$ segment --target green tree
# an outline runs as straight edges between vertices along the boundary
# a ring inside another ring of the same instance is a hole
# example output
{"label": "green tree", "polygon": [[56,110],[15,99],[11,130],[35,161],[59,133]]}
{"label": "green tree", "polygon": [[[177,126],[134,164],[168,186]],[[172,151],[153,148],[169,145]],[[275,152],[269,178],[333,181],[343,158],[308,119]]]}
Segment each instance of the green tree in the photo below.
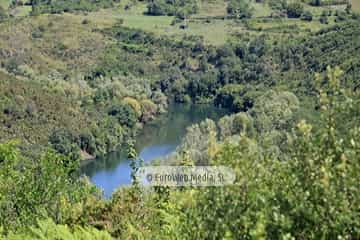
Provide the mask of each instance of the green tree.
{"label": "green tree", "polygon": [[116,105],[113,105],[108,112],[108,114],[117,118],[118,122],[122,125],[126,126],[130,128],[134,127],[137,121],[138,120],[137,115],[133,108],[130,105],[126,104],[120,104]]}
{"label": "green tree", "polygon": [[253,13],[253,9],[251,6],[250,2],[247,0],[230,0],[229,4],[228,2],[227,10],[228,14],[232,16],[240,19],[245,18],[251,18],[251,17]]}
{"label": "green tree", "polygon": [[153,15],[165,15],[176,16],[182,19],[183,19],[190,15],[191,14],[196,13],[198,10],[198,5],[197,0],[150,0],[147,6],[148,12],[148,14]]}
{"label": "green tree", "polygon": [[213,156],[212,151],[216,151],[217,132],[216,125],[213,120],[208,119],[198,124],[196,124],[188,128],[185,136],[180,147],[183,151],[187,151],[190,157],[193,161],[195,165],[207,165]]}
{"label": "green tree", "polygon": [[243,112],[240,113],[236,114],[235,114],[221,118],[218,123],[220,137],[224,140],[228,137],[235,135],[241,135],[250,136],[250,137],[254,135],[253,119],[247,113]]}
{"label": "green tree", "polygon": [[51,219],[47,219],[38,221],[36,227],[30,227],[23,233],[11,233],[5,237],[0,236],[0,240],[20,240],[24,239],[29,240],[37,240],[41,239],[45,240],[109,240],[113,239],[110,234],[105,231],[100,231],[95,228],[91,227],[85,227],[77,226],[73,229],[72,229],[66,225],[55,224]]}
{"label": "green tree", "polygon": [[52,218],[56,223],[65,223],[69,218],[73,218],[72,207],[81,202],[84,196],[90,193],[75,174],[79,164],[68,157],[57,154],[52,149],[40,155],[38,159],[29,159],[22,155],[19,151],[16,144],[12,143],[6,144],[0,144],[0,224],[4,229],[6,234],[10,230],[19,230],[35,224],[37,219],[48,217]]}
{"label": "green tree", "polygon": [[313,17],[312,13],[309,11],[304,11],[301,16],[301,20],[308,21],[312,21]]}
{"label": "green tree", "polygon": [[255,126],[258,132],[267,132],[271,131],[275,129],[280,130],[289,129],[294,118],[296,112],[299,108],[299,100],[293,93],[289,92],[277,92],[270,90],[263,95],[256,99],[254,106],[249,112],[251,116],[255,119]]}
{"label": "green tree", "polygon": [[80,148],[77,144],[77,139],[69,130],[65,129],[58,129],[53,132],[49,137],[49,141],[53,148],[59,153],[69,157],[74,160],[76,160],[80,158]]}
{"label": "green tree", "polygon": [[[358,139],[360,135],[359,122],[353,118],[346,118],[346,114],[357,112],[359,105],[354,103],[358,101],[358,96],[352,92],[341,88],[340,82],[342,71],[338,68],[333,69],[328,68],[326,75],[317,75],[316,80],[317,91],[322,121],[317,125],[312,125],[303,120],[296,124],[296,128],[291,134],[291,141],[287,143],[289,147],[283,159],[267,154],[267,146],[263,146],[255,141],[244,136],[234,142],[228,141],[224,142],[212,163],[216,165],[224,165],[229,166],[235,171],[237,178],[235,185],[221,188],[210,188],[197,192],[197,207],[185,210],[186,218],[182,220],[188,225],[194,226],[185,238],[190,239],[217,239],[226,235],[229,239],[357,239],[360,235],[360,228],[358,208],[360,201],[360,194],[358,181],[360,169],[360,147]],[[345,119],[350,121],[345,132],[342,127]]]}
{"label": "green tree", "polygon": [[287,5],[287,14],[289,18],[298,18],[303,14],[304,8],[302,4],[297,2],[293,2],[295,3],[291,3]]}
{"label": "green tree", "polygon": [[322,0],[312,0],[311,3],[311,5],[316,6],[321,6],[322,4]]}

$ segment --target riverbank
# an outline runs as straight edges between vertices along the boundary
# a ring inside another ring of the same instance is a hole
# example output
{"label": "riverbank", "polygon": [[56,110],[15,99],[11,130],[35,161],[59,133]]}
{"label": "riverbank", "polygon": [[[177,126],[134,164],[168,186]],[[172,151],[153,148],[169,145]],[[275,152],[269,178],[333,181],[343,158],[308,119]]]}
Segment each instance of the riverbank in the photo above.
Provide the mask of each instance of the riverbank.
{"label": "riverbank", "polygon": [[[210,119],[217,120],[229,112],[225,109],[217,108],[211,105],[201,105],[195,104],[191,105],[171,104],[168,109],[168,112],[160,116],[156,119],[144,125],[136,138],[135,148],[138,153],[140,158],[146,163],[156,159],[162,158],[172,153],[181,142],[182,138],[186,133],[187,127],[206,119]],[[101,189],[103,189],[105,197],[110,197],[113,191],[119,187],[131,183],[131,169],[129,165],[130,161],[125,150],[121,150],[112,152],[102,157],[88,161],[81,168],[81,172],[89,177],[92,182]]]}

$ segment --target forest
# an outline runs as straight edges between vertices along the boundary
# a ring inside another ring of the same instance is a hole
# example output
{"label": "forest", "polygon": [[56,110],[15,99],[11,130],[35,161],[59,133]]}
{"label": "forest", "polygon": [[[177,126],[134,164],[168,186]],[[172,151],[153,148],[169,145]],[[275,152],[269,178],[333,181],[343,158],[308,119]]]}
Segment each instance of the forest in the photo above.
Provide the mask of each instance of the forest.
{"label": "forest", "polygon": [[[343,239],[360,239],[360,8],[356,0],[301,0],[51,0],[0,0],[0,239],[100,239],[227,239]],[[136,147],[136,141],[146,127],[167,114],[174,105],[189,106],[212,106],[227,112],[218,119],[204,119],[187,127],[177,146],[168,156],[145,161]],[[217,187],[195,187],[144,186],[137,176],[142,166],[227,166],[235,172],[237,178],[232,185]],[[81,169],[89,161],[98,161],[112,153],[120,150],[126,153],[131,173],[131,185],[120,185],[109,198]]]}

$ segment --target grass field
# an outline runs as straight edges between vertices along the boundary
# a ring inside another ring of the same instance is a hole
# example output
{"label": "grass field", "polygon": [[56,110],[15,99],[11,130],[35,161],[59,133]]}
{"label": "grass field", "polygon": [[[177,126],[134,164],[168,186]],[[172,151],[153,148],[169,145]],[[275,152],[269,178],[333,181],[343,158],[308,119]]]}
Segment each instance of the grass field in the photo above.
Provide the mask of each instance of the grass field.
{"label": "grass field", "polygon": [[267,4],[259,3],[254,3],[252,4],[254,9],[254,15],[252,16],[257,17],[269,17],[271,15],[272,11],[272,10]]}
{"label": "grass field", "polygon": [[[109,41],[103,35],[91,30],[96,28],[109,27],[114,23],[105,21],[100,18],[97,22],[91,22],[87,24],[83,24],[84,16],[69,14],[61,15],[46,15],[18,20],[14,20],[11,24],[7,23],[0,24],[0,48],[17,56],[17,64],[25,66],[35,73],[47,74],[54,71],[60,72],[65,72],[70,75],[79,71],[84,72],[96,64],[99,56]],[[39,33],[40,26],[45,29],[40,33],[40,37],[34,37],[34,33]],[[77,54],[75,58],[65,57],[73,54]]]}
{"label": "grass field", "polygon": [[21,6],[17,7],[15,9],[11,10],[12,15],[16,16],[17,17],[21,17],[28,16],[30,13],[32,9],[31,6]]}
{"label": "grass field", "polygon": [[352,7],[354,11],[360,12],[360,0],[351,0]]}
{"label": "grass field", "polygon": [[217,45],[225,43],[228,35],[231,31],[230,24],[234,22],[231,20],[211,20],[209,24],[202,20],[196,20],[191,18],[187,21],[188,29],[181,29],[180,24],[170,25],[175,18],[171,16],[155,16],[143,15],[147,7],[143,4],[139,4],[126,11],[125,11],[122,5],[119,5],[117,9],[108,9],[97,12],[90,13],[85,17],[96,24],[99,21],[106,22],[110,24],[115,22],[118,19],[123,19],[123,26],[140,29],[146,31],[154,33],[158,35],[174,36],[177,38],[187,35],[195,35],[204,37],[205,42],[209,44]]}
{"label": "grass field", "polygon": [[[324,27],[324,25],[320,23],[321,22],[315,20],[310,22],[297,19],[285,19],[271,20],[255,19],[251,19],[253,20],[249,20],[247,26],[248,26],[248,30],[260,31],[264,31],[276,33],[289,33],[310,32],[317,31]],[[325,25],[328,26],[330,25]]]}
{"label": "grass field", "polygon": [[4,9],[8,9],[10,1],[11,0],[0,0],[0,6],[4,8]]}
{"label": "grass field", "polygon": [[[326,26],[321,24],[316,19],[312,22],[308,22],[286,18],[281,20],[273,19],[262,19],[270,16],[272,11],[267,4],[257,3],[253,2],[254,14],[254,18],[248,21],[248,25],[241,21],[238,22],[230,19],[222,19],[226,14],[226,5],[223,0],[200,1],[200,8],[198,13],[190,17],[186,22],[188,28],[184,29],[180,27],[183,23],[171,24],[176,17],[168,16],[152,16],[146,15],[147,8],[145,2],[136,2],[129,0],[123,0],[113,8],[109,9],[103,9],[96,12],[84,13],[63,14],[71,19],[80,22],[86,19],[90,21],[90,23],[98,28],[110,27],[119,19],[123,19],[123,26],[139,29],[161,35],[171,36],[180,39],[184,36],[194,35],[203,37],[206,44],[219,45],[223,44],[231,37],[233,33],[248,33],[258,35],[264,30],[271,34],[279,34],[288,33],[295,34],[303,32],[316,31]],[[12,14],[16,16],[24,16],[28,15],[31,8],[27,6],[12,9]],[[316,17],[321,14],[324,8],[318,7],[313,7],[304,4],[307,10],[310,10]],[[360,9],[360,0],[357,0],[352,2],[356,9]],[[4,6],[8,4],[9,0],[0,0],[0,4]],[[221,17],[214,20],[213,17]],[[330,20],[331,24],[334,21]]]}
{"label": "grass field", "polygon": [[201,2],[200,0],[199,7],[199,11],[198,13],[193,16],[195,17],[209,17],[224,16],[227,14],[226,9],[226,4],[223,3],[225,2],[220,0],[216,0],[211,2],[209,1],[205,2]]}

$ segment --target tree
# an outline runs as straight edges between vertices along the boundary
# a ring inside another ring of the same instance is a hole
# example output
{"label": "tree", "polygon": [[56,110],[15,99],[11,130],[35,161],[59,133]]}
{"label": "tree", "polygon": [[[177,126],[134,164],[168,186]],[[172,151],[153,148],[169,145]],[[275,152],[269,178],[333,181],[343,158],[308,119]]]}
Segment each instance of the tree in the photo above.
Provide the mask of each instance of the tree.
{"label": "tree", "polygon": [[134,127],[137,121],[137,115],[134,110],[130,105],[126,104],[120,104],[118,105],[113,105],[108,112],[108,114],[117,118],[118,122],[122,125],[126,126],[130,128]]}
{"label": "tree", "polygon": [[271,8],[275,10],[281,11],[285,9],[286,9],[287,4],[286,0],[268,0],[268,3]]}
{"label": "tree", "polygon": [[328,18],[329,17],[323,15],[321,16],[320,16],[319,20],[321,24],[328,24],[329,23]]}
{"label": "tree", "polygon": [[140,117],[142,114],[142,110],[141,105],[135,98],[129,97],[125,97],[122,102],[127,105],[128,105],[133,109],[136,114],[137,117]]}
{"label": "tree", "polygon": [[346,6],[346,9],[345,10],[347,14],[350,14],[352,10],[352,5],[349,1]]}
{"label": "tree", "polygon": [[247,0],[232,0],[228,3],[227,10],[228,14],[236,18],[242,19],[243,18],[251,18],[251,17],[253,13],[253,9],[251,6],[250,2]]}
{"label": "tree", "polygon": [[[209,188],[196,192],[197,198],[196,207],[184,208],[185,216],[182,220],[186,226],[192,226],[184,239],[219,239],[225,236],[230,239],[258,239],[358,239],[360,235],[360,223],[358,219],[358,207],[360,203],[360,193],[358,189],[360,168],[360,145],[358,140],[360,136],[359,121],[353,119],[344,118],[344,114],[351,113],[360,107],[352,97],[359,99],[357,95],[340,87],[341,70],[328,68],[326,76],[318,74],[315,81],[321,116],[322,121],[315,125],[310,124],[304,120],[300,120],[289,134],[292,140],[286,143],[289,147],[283,159],[278,158],[268,154],[268,147],[260,145],[256,140],[243,136],[236,141],[225,141],[221,146],[216,156],[211,163],[215,165],[223,165],[230,166],[235,172],[237,177],[236,184],[219,188]],[[352,123],[345,132],[341,129],[345,119]],[[179,226],[180,230],[187,227]]]}
{"label": "tree", "polygon": [[302,14],[304,10],[304,8],[302,4],[297,2],[292,3],[288,4],[287,9],[287,14],[289,18],[299,18]]}
{"label": "tree", "polygon": [[69,220],[68,217],[72,218],[76,217],[72,208],[74,203],[79,203],[84,196],[83,194],[88,194],[87,189],[75,173],[78,167],[78,162],[57,153],[53,150],[48,150],[40,155],[37,159],[29,159],[20,152],[16,143],[12,142],[0,145],[0,226],[4,227],[5,232],[35,225],[37,220],[48,216],[58,223],[63,223]]}
{"label": "tree", "polygon": [[168,10],[167,9],[168,7],[165,1],[163,0],[153,0],[148,2],[150,3],[147,5],[148,13],[149,14],[157,16],[158,15],[167,15]]}
{"label": "tree", "polygon": [[165,15],[176,16],[182,19],[186,18],[189,15],[197,12],[198,10],[198,4],[196,0],[170,0],[172,1],[164,0],[150,0],[147,6],[148,11],[147,13],[151,15]]}
{"label": "tree", "polygon": [[78,145],[77,144],[77,139],[69,130],[65,129],[58,129],[53,132],[49,137],[49,141],[52,146],[57,152],[66,156],[69,156],[72,160],[76,160],[80,158],[80,149]]}
{"label": "tree", "polygon": [[24,233],[10,233],[5,239],[0,234],[0,240],[21,240],[19,239],[34,240],[44,239],[51,240],[110,240],[114,239],[105,231],[101,231],[93,227],[85,227],[77,226],[73,229],[66,225],[57,224],[51,219],[37,221],[37,227],[31,227]]}
{"label": "tree", "polygon": [[219,120],[218,125],[220,137],[223,139],[225,139],[234,135],[241,135],[248,136],[252,137],[254,133],[253,123],[253,119],[246,113],[243,112],[239,113],[224,117]]}
{"label": "tree", "polygon": [[308,21],[312,21],[313,17],[312,13],[309,11],[304,11],[302,15],[301,16],[301,20]]}
{"label": "tree", "polygon": [[316,6],[321,6],[322,4],[322,0],[312,0],[311,3],[311,5]]}
{"label": "tree", "polygon": [[213,154],[208,150],[214,151],[216,150],[215,146],[217,138],[217,133],[216,124],[211,119],[206,119],[206,120],[198,124],[193,125],[187,129],[187,133],[184,138],[182,142],[180,147],[183,151],[187,151],[189,155],[193,161],[195,165],[200,165],[200,166],[208,164]]}
{"label": "tree", "polygon": [[299,100],[293,93],[289,92],[277,92],[270,90],[260,97],[256,99],[254,106],[249,112],[251,116],[255,119],[255,126],[259,132],[268,132],[274,129],[288,129],[292,120],[294,120],[294,115],[299,108]]}
{"label": "tree", "polygon": [[142,113],[141,119],[143,122],[147,122],[153,119],[155,119],[154,118],[158,111],[158,109],[155,103],[154,103],[150,100],[146,99],[148,100],[143,100],[141,101]]}

